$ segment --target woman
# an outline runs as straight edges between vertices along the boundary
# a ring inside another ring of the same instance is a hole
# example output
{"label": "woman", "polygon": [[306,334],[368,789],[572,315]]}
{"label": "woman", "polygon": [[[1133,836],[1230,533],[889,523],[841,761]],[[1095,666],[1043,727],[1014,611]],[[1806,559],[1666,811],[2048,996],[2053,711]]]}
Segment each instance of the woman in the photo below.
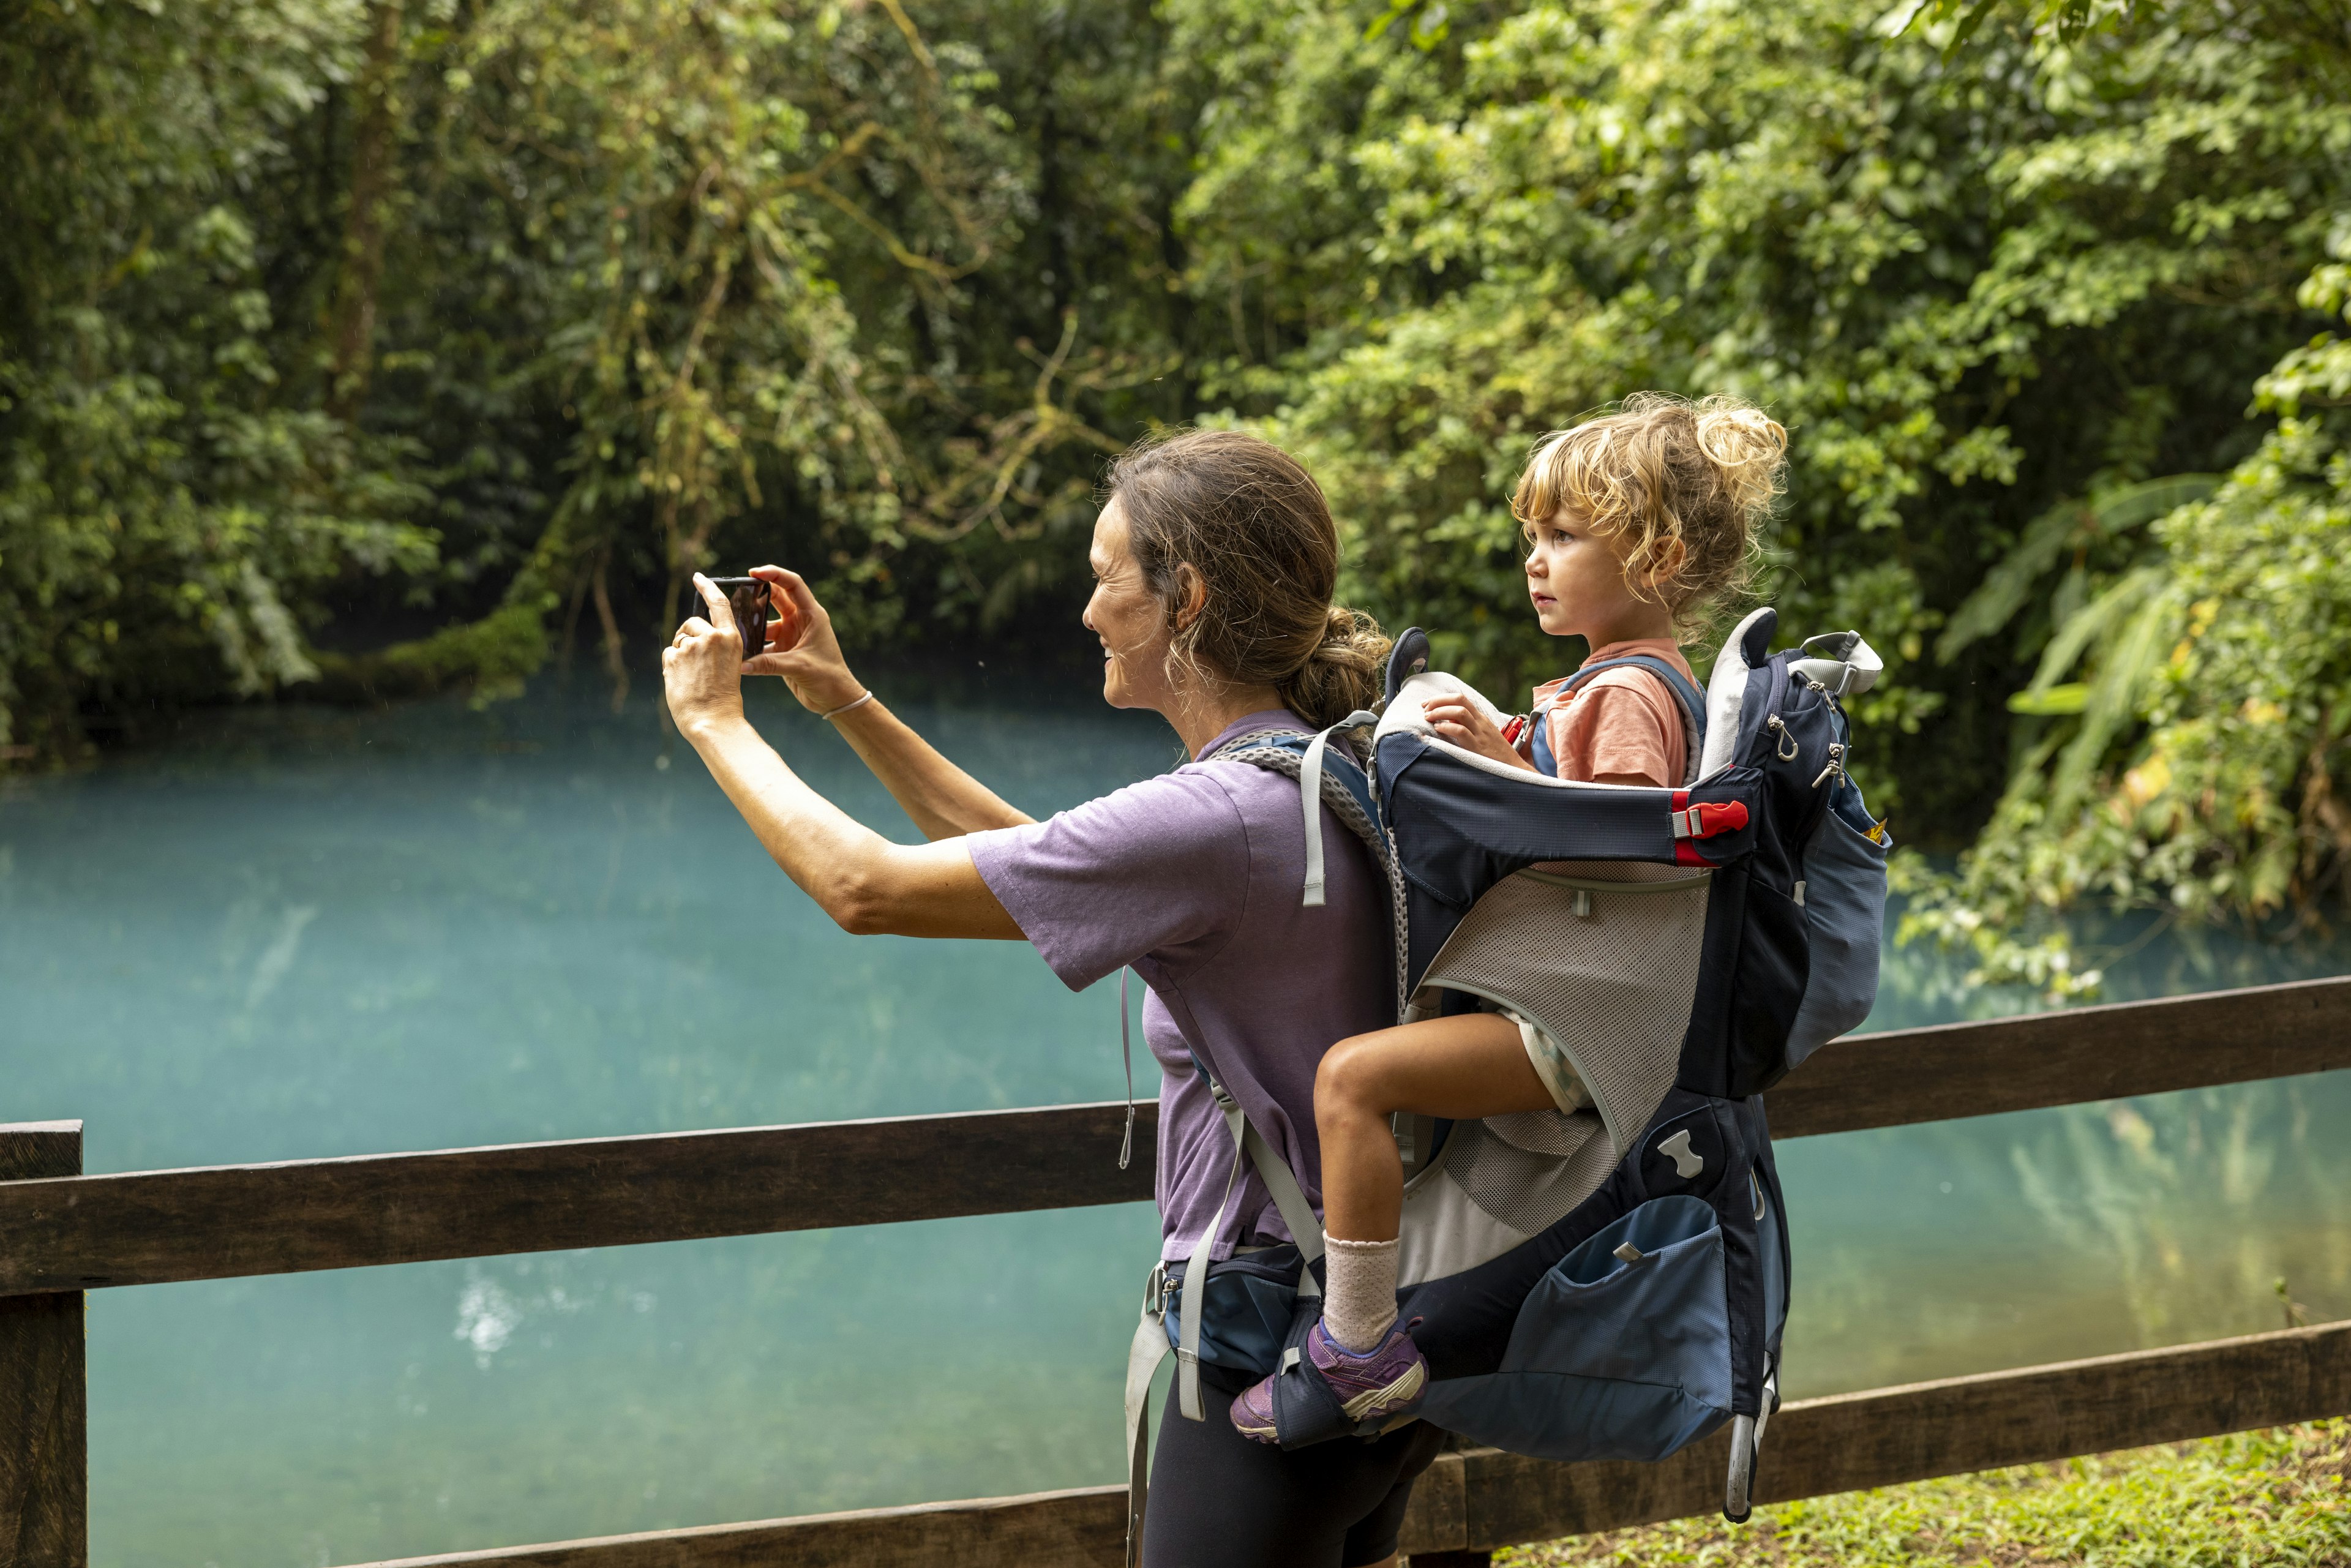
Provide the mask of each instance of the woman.
{"label": "woman", "polygon": [[[1233,1155],[1228,1133],[1192,1054],[1205,1060],[1319,1203],[1312,1092],[1317,1061],[1330,1042],[1393,1022],[1385,886],[1360,841],[1326,811],[1326,903],[1301,907],[1304,836],[1294,780],[1212,755],[1231,739],[1269,727],[1321,728],[1372,700],[1387,643],[1364,619],[1332,604],[1340,552],[1327,505],[1311,476],[1280,449],[1238,432],[1195,432],[1135,448],[1113,465],[1089,555],[1097,584],[1081,619],[1103,648],[1105,701],[1161,713],[1195,761],[1036,824],[948,761],[893,716],[847,670],[823,610],[796,574],[762,567],[774,601],[770,649],[746,664],[726,601],[697,575],[712,620],[689,620],[663,662],[672,716],[781,868],[848,931],[1029,940],[1063,982],[1078,989],[1131,965],[1145,982],[1144,1036],[1163,1071],[1156,1188],[1167,1261],[1290,1239],[1254,1171],[1217,1235],[1207,1237]],[[1412,1481],[1435,1456],[1441,1435],[1416,1424],[1374,1442],[1341,1441],[1288,1453],[1250,1442],[1231,1426],[1228,1406],[1246,1382],[1202,1366],[1205,1421],[1164,1414],[1144,1544],[1145,1568],[1358,1568],[1391,1563]],[[740,675],[781,674],[803,706],[833,722],[931,842],[902,847],[860,825],[805,785],[743,718]]]}

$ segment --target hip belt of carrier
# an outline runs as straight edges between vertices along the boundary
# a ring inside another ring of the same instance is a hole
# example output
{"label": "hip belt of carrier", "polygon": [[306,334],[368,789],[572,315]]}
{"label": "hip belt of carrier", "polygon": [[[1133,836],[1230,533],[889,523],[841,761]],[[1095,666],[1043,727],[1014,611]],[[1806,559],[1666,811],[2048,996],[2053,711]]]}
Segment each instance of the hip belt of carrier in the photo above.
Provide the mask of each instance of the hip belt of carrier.
{"label": "hip belt of carrier", "polygon": [[[1437,737],[1422,711],[1436,697],[1467,698],[1499,725],[1504,716],[1458,678],[1428,669],[1428,639],[1408,630],[1392,653],[1384,702],[1316,735],[1277,729],[1238,737],[1215,754],[1299,779],[1307,845],[1302,903],[1323,902],[1325,807],[1373,858],[1391,895],[1397,1019],[1405,1020],[1506,1009],[1550,1036],[1593,1098],[1588,1110],[1522,1113],[1458,1123],[1399,1113],[1395,1129],[1405,1175],[1397,1302],[1429,1364],[1429,1381],[1414,1406],[1376,1425],[1349,1419],[1302,1348],[1321,1309],[1322,1232],[1294,1174],[1196,1055],[1235,1143],[1224,1204],[1186,1260],[1154,1269],[1127,1375],[1131,1563],[1140,1545],[1149,1382],[1172,1349],[1180,1413],[1201,1419],[1200,1367],[1216,1366],[1244,1382],[1272,1374],[1280,1446],[1368,1437],[1416,1418],[1510,1451],[1555,1459],[1661,1459],[1728,1423],[1734,1430],[1723,1511],[1746,1518],[1754,1464],[1776,1395],[1792,1260],[1761,1092],[1823,1043],[1859,1024],[1875,1000],[1888,840],[1845,773],[1852,737],[1841,699],[1867,690],[1880,665],[1857,632],[1833,633],[1772,655],[1776,614],[1767,607],[1742,621],[1717,659],[1703,695],[1668,665],[1639,656],[1579,670],[1562,695],[1605,667],[1635,664],[1662,675],[1681,706],[1690,764],[1683,784],[1667,789],[1573,783],[1482,757]],[[1260,1173],[1294,1243],[1210,1260],[1247,1164]]]}

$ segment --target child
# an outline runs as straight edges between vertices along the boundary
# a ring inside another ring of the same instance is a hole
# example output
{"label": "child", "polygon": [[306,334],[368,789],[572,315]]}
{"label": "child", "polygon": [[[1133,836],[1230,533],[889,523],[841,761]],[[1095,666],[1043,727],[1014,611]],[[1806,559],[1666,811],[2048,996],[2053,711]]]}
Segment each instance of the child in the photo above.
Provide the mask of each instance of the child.
{"label": "child", "polygon": [[[1747,402],[1719,396],[1697,402],[1646,392],[1625,401],[1619,412],[1545,437],[1536,447],[1511,502],[1530,545],[1525,568],[1535,614],[1545,633],[1585,638],[1593,663],[1647,654],[1698,684],[1674,639],[1742,584],[1755,526],[1776,493],[1786,444],[1784,429]],[[1320,1063],[1315,1099],[1325,1206],[1328,1279],[1323,1320],[1311,1331],[1307,1352],[1353,1418],[1376,1417],[1412,1403],[1426,1379],[1426,1364],[1395,1310],[1403,1176],[1390,1120],[1400,1110],[1461,1121],[1542,1109],[1572,1113],[1590,1103],[1554,1040],[1510,1013],[1478,1012],[1408,1024],[1338,1042]],[[1536,687],[1532,722],[1515,720],[1504,730],[1463,699],[1435,700],[1424,711],[1439,737],[1491,758],[1533,770],[1538,754],[1555,758],[1558,778],[1606,784],[1678,788],[1690,768],[1679,702],[1660,676],[1630,664],[1594,674],[1553,708],[1562,680]],[[1276,1439],[1270,1377],[1234,1400],[1231,1419],[1243,1434],[1269,1444]]]}

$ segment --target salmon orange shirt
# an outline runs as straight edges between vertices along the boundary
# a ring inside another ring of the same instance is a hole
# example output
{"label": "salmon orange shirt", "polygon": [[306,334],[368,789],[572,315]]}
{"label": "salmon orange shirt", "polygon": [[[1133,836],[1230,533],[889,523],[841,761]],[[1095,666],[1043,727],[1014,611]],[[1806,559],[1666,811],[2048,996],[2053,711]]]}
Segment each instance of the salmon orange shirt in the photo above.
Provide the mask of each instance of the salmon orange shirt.
{"label": "salmon orange shirt", "polygon": [[[1684,782],[1688,758],[1680,705],[1662,679],[1636,666],[1605,671],[1593,677],[1547,716],[1548,742],[1562,779],[1587,783],[1603,777],[1643,779],[1655,787],[1676,788]],[[1636,654],[1656,657],[1699,684],[1677,645],[1667,638],[1623,640],[1592,651],[1588,663]],[[1532,693],[1535,708],[1556,696],[1565,678],[1540,685]],[[1522,755],[1531,756],[1531,730],[1520,743]]]}

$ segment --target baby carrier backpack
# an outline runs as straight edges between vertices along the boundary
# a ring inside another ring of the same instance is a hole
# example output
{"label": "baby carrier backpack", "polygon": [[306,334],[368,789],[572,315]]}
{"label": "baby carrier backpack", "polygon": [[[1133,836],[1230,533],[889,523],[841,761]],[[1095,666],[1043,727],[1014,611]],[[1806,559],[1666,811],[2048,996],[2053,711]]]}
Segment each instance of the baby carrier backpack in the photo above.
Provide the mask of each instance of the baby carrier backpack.
{"label": "baby carrier backpack", "polygon": [[1656,660],[1683,709],[1689,768],[1678,789],[1573,783],[1498,762],[1437,737],[1422,715],[1428,700],[1464,695],[1499,724],[1502,715],[1455,676],[1428,670],[1428,639],[1415,628],[1395,644],[1383,704],[1316,736],[1281,730],[1240,736],[1216,753],[1299,778],[1306,824],[1305,903],[1322,902],[1322,805],[1365,842],[1394,895],[1399,1019],[1505,1009],[1549,1033],[1590,1093],[1591,1106],[1454,1123],[1399,1114],[1395,1133],[1405,1171],[1397,1303],[1429,1365],[1417,1404],[1377,1423],[1350,1421],[1302,1349],[1321,1306],[1322,1232],[1297,1179],[1196,1055],[1235,1138],[1228,1207],[1247,1163],[1260,1172],[1295,1241],[1207,1264],[1221,1212],[1189,1260],[1154,1270],[1129,1364],[1130,1563],[1139,1550],[1149,1382],[1172,1348],[1181,1413],[1200,1419],[1200,1366],[1243,1384],[1272,1373],[1280,1446],[1374,1436],[1417,1417],[1483,1444],[1548,1459],[1662,1459],[1729,1422],[1734,1432],[1723,1512],[1745,1519],[1753,1466],[1776,1395],[1791,1257],[1761,1093],[1821,1044],[1860,1024],[1875,1001],[1889,842],[1845,772],[1851,730],[1840,699],[1867,689],[1881,666],[1857,632],[1833,633],[1772,656],[1776,612],[1764,607],[1742,621],[1718,657],[1704,694]]}

